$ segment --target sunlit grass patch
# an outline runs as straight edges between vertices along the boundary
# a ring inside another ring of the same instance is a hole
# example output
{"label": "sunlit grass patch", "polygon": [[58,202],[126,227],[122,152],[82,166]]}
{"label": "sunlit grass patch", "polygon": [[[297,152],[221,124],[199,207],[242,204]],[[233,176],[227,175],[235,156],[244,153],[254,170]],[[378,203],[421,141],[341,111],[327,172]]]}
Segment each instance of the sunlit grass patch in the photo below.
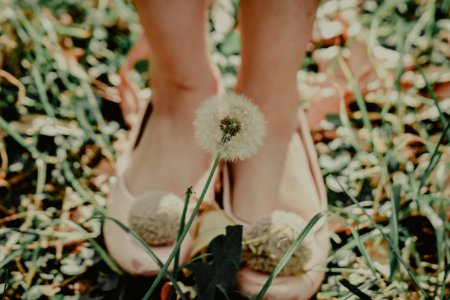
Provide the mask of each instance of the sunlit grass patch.
{"label": "sunlit grass patch", "polygon": [[[427,297],[441,299],[448,297],[450,247],[449,238],[450,176],[449,117],[450,111],[448,34],[450,1],[349,1],[325,1],[318,13],[317,29],[299,78],[332,79],[343,89],[340,110],[323,121],[314,135],[330,203],[328,215],[333,221],[332,249],[326,269],[327,277],[317,295],[319,299],[350,299],[355,296],[377,299],[419,299]],[[0,292],[8,299],[70,299],[102,297],[106,299],[128,299],[130,288],[134,287],[105,250],[101,229],[103,214],[116,159],[123,147],[126,126],[118,105],[118,70],[139,32],[137,16],[131,4],[123,0],[99,1],[21,1],[3,0],[0,12]],[[213,55],[227,89],[234,84],[240,61],[240,42],[235,20],[237,7],[235,2],[216,1],[210,15],[210,39]],[[130,74],[143,94],[148,94],[146,64],[140,62]],[[187,287],[198,288],[182,267],[174,272],[180,277],[168,279],[178,291]],[[214,253],[207,252],[192,262],[194,273],[215,267]],[[236,227],[219,239],[238,243]],[[300,243],[305,235],[301,233],[294,242]],[[217,283],[225,280],[214,272]],[[155,286],[157,299],[162,286]],[[150,286],[142,286],[142,296]],[[202,285],[210,294],[206,280]]]}

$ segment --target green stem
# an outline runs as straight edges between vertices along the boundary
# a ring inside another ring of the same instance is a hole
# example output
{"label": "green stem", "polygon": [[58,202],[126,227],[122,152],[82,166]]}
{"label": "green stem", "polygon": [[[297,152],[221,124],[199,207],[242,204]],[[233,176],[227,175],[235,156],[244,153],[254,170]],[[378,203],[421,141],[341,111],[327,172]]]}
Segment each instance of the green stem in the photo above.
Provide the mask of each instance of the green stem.
{"label": "green stem", "polygon": [[39,254],[41,249],[38,247],[34,249],[32,256],[32,261],[30,262],[30,266],[28,269],[28,271],[25,278],[25,283],[27,287],[27,289],[30,289],[32,286],[33,278],[35,277],[37,269],[36,261],[37,261]]}
{"label": "green stem", "polygon": [[359,88],[358,84],[353,76],[351,71],[349,67],[345,61],[341,58],[339,58],[338,62],[341,69],[345,77],[351,88],[352,92],[355,97],[357,105],[361,113],[364,126],[368,129],[369,133],[368,139],[369,137],[369,143],[372,147],[374,146],[373,139],[373,127],[369,118],[367,108],[365,103],[364,98]]}
{"label": "green stem", "polygon": [[381,234],[388,244],[391,249],[397,257],[397,258],[402,264],[412,280],[415,284],[424,298],[428,300],[430,298],[425,291],[421,286],[417,278],[411,269],[411,268],[403,258],[402,255],[391,240],[383,231],[383,230],[373,219],[359,203],[342,185],[336,178],[335,180],[338,184],[345,193],[366,216],[371,223]]}
{"label": "green stem", "polygon": [[72,221],[68,220],[59,219],[52,221],[56,224],[63,224],[73,228],[82,234],[91,244],[105,263],[116,273],[120,275],[124,274],[121,270],[108,254],[83,227],[76,223]]}
{"label": "green stem", "polygon": [[[36,159],[37,174],[36,193],[36,195],[42,196],[43,191],[44,193],[45,180],[46,182],[47,165],[43,159],[39,158]],[[38,199],[41,200],[41,198]]]}
{"label": "green stem", "polygon": [[47,115],[51,117],[54,122],[56,119],[56,114],[50,103],[46,93],[46,90],[40,73],[38,70],[39,68],[37,64],[35,64],[32,69],[31,73],[36,85],[38,91],[39,97],[43,105],[45,111]]}
{"label": "green stem", "polygon": [[[186,192],[184,206],[180,222],[180,224],[177,237],[177,242],[179,241],[182,233],[184,229],[185,221],[189,203],[190,198],[192,191],[192,187],[189,187]],[[173,272],[173,273],[176,279],[177,277],[179,266],[179,256],[180,252],[179,249],[176,253],[174,261]],[[170,299],[176,299],[174,294],[173,294],[171,289],[171,294]]]}
{"label": "green stem", "polygon": [[223,147],[223,142],[221,148],[216,157],[212,168],[202,192],[198,201],[181,235],[177,241],[175,246],[167,261],[155,279],[152,285],[142,299],[143,300],[148,300],[156,289],[159,283],[163,277],[168,271],[170,264],[175,257],[176,253],[179,251],[182,242],[186,236],[189,230],[192,225],[205,196],[214,174],[217,168],[220,161]]}
{"label": "green stem", "polygon": [[[391,228],[390,236],[395,247],[399,251],[399,225],[400,203],[400,199],[401,187],[397,185],[392,186],[390,180],[388,180],[388,189],[390,190],[391,212],[391,217],[389,221],[389,225]],[[390,263],[390,269],[391,267],[389,281],[392,282],[398,269],[398,261],[395,256],[391,256]]]}
{"label": "green stem", "polygon": [[[431,86],[429,81],[428,81],[426,76],[422,68],[418,63],[417,65],[417,69],[418,67],[419,72],[423,78],[425,82],[426,88],[436,107],[438,111],[440,120],[444,126],[445,127],[447,126],[448,122],[441,108],[438,100]],[[449,139],[450,137],[450,132],[449,134]]]}
{"label": "green stem", "polygon": [[342,220],[346,223],[348,229],[350,230],[353,237],[356,242],[356,244],[364,259],[372,274],[377,281],[379,281],[380,277],[377,272],[374,264],[369,254],[368,253],[366,248],[364,244],[360,238],[360,236],[358,232],[360,230],[359,227],[359,223],[357,219],[356,220],[356,230],[352,228],[352,226],[345,221],[346,220]]}
{"label": "green stem", "polygon": [[86,97],[87,103],[93,113],[96,122],[100,133],[102,143],[104,146],[106,151],[104,152],[105,156],[111,160],[115,160],[115,155],[114,150],[111,144],[109,136],[103,130],[107,127],[103,117],[100,112],[101,110],[99,104],[95,95],[90,85],[85,81],[81,79],[81,86],[84,91]]}
{"label": "green stem", "polygon": [[7,132],[16,142],[30,153],[34,158],[38,158],[42,156],[42,155],[38,149],[33,145],[29,145],[22,136],[9,126],[8,122],[2,117],[0,115],[0,128]]}
{"label": "green stem", "polygon": [[443,144],[444,140],[445,137],[450,128],[450,122],[446,124],[445,128],[444,128],[436,146],[431,156],[430,161],[427,167],[423,173],[420,179],[419,186],[416,191],[415,200],[417,201],[422,189],[428,177],[437,165],[439,162],[441,157],[439,153],[439,147]]}

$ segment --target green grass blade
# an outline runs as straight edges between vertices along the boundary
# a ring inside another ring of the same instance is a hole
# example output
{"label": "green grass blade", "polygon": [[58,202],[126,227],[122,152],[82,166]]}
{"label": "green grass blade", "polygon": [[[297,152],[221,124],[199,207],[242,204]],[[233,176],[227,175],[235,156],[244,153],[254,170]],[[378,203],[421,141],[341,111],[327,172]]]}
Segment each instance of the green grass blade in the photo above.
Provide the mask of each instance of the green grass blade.
{"label": "green grass blade", "polygon": [[442,144],[443,144],[444,140],[445,137],[450,128],[450,123],[447,123],[447,124],[443,130],[441,135],[435,148],[431,156],[430,161],[427,167],[423,173],[420,179],[419,186],[417,189],[416,194],[416,200],[417,200],[422,188],[424,185],[428,177],[435,168],[439,162],[441,157],[439,153],[439,149]]}
{"label": "green grass blade", "polygon": [[408,274],[415,284],[424,298],[425,299],[430,299],[425,290],[421,286],[419,281],[415,275],[411,268],[408,264],[403,258],[399,251],[392,242],[390,238],[385,234],[382,229],[373,219],[359,203],[342,185],[335,177],[336,181],[341,188],[344,192],[362,211],[366,216],[374,227],[379,231],[388,244],[391,249],[397,257],[397,258],[404,267]]}
{"label": "green grass blade", "polygon": [[[109,220],[113,222],[129,235],[133,237],[142,247],[146,253],[150,256],[161,269],[165,266],[164,265],[160,259],[155,255],[147,243],[138,235],[131,229],[126,226],[121,222],[117,219],[106,216],[103,216],[103,218]],[[175,289],[179,295],[181,299],[186,300],[187,300],[181,289],[178,285],[176,279],[169,273],[171,272],[166,271],[166,274],[169,279],[172,283]]]}
{"label": "green grass blade", "polygon": [[448,276],[450,272],[450,264],[446,264],[446,266],[444,276],[442,282],[441,288],[441,292],[440,296],[441,300],[444,300],[445,295],[446,281]]}
{"label": "green grass blade", "polygon": [[[346,250],[350,250],[352,248],[356,245],[361,253],[374,278],[379,279],[379,274],[377,271],[373,262],[363,244],[368,240],[374,238],[372,233],[367,233],[363,236],[359,235],[358,229],[359,223],[357,223],[357,230],[356,230],[347,222],[347,218],[344,218],[337,213],[332,212],[332,215],[340,219],[347,227],[350,231],[353,237],[353,242],[349,242],[345,245],[348,247],[341,247],[338,251],[342,249],[346,248]],[[358,219],[356,215],[350,215],[350,219],[351,218],[358,222]],[[327,262],[329,263],[333,260],[333,256],[329,255]],[[333,253],[336,254],[336,252]]]}
{"label": "green grass blade", "polygon": [[357,152],[361,152],[363,151],[361,146],[359,145],[357,136],[351,125],[349,117],[347,113],[345,104],[343,100],[341,100],[340,107],[339,118],[342,123],[347,129],[351,136],[350,142],[351,142],[353,147]]}
{"label": "green grass blade", "polygon": [[39,70],[40,69],[40,65],[35,64],[32,69],[31,72],[34,81],[36,85],[41,102],[47,115],[53,119],[56,119],[56,115],[55,111],[49,101],[48,97],[46,93],[46,89],[44,86],[43,80],[41,74]]}
{"label": "green grass blade", "polygon": [[[434,209],[427,203],[421,203],[420,210],[422,215],[427,217],[430,223],[434,229],[436,238],[437,260],[437,267],[436,274],[440,274],[441,270],[442,270],[442,266],[445,262],[444,256],[446,244],[446,233],[444,227],[444,222],[440,215],[438,215]],[[439,287],[439,280],[436,280],[434,291],[435,296]]]}
{"label": "green grass blade", "polygon": [[344,279],[340,279],[339,282],[351,292],[362,300],[371,300],[372,298],[368,295],[362,291],[356,286],[350,283],[348,280]]}
{"label": "green grass blade", "polygon": [[34,145],[30,145],[19,133],[14,130],[2,116],[0,116],[0,129],[4,130],[10,136],[21,146],[29,152],[33,157],[34,158],[42,157],[43,156],[40,152]]}
{"label": "green grass blade", "polygon": [[23,248],[18,248],[20,249],[15,250],[5,257],[0,261],[0,269],[4,269],[6,265],[17,257],[21,256],[23,254],[24,250]]}
{"label": "green grass blade", "polygon": [[[353,248],[358,246],[358,242],[363,243],[367,242],[366,241],[380,237],[380,234],[376,231],[371,231],[360,236],[359,234],[359,240],[353,240],[348,242],[344,245],[338,249],[331,253],[327,259],[327,263],[329,263],[336,259],[336,257],[340,254],[346,251],[350,251]],[[384,231],[386,231],[385,234],[389,232],[389,228],[383,228]]]}
{"label": "green grass blade", "polygon": [[142,299],[143,300],[148,300],[156,289],[163,276],[165,276],[168,271],[168,269],[177,252],[180,248],[182,243],[188,232],[193,223],[196,216],[205,196],[214,174],[219,164],[221,156],[222,148],[217,155],[210,173],[204,187],[197,203],[193,210],[193,212],[185,226],[183,231],[181,235],[177,241],[172,252],[169,257],[166,263],[163,267],[160,272],[155,279],[152,285]]}
{"label": "green grass blade", "polygon": [[122,270],[120,269],[107,252],[107,251],[102,248],[89,234],[85,229],[78,224],[72,221],[68,220],[59,219],[54,221],[55,223],[59,224],[63,224],[73,228],[82,234],[91,244],[105,263],[115,272],[120,275],[123,274]]}
{"label": "green grass blade", "polygon": [[[192,187],[191,187],[187,189],[185,199],[184,205],[180,222],[180,224],[177,237],[177,241],[180,240],[181,235],[184,229],[185,221],[189,203],[190,197],[192,193]],[[176,276],[178,271],[179,265],[179,249],[176,253],[174,260],[173,274]]]}
{"label": "green grass blade", "polygon": [[[390,191],[391,197],[391,217],[389,221],[389,226],[391,227],[390,236],[392,240],[394,246],[399,250],[399,225],[398,227],[399,219],[400,202],[400,198],[401,186],[393,186]],[[399,264],[398,260],[395,255],[390,254],[390,271],[389,282],[392,282],[398,270]]]}
{"label": "green grass blade", "polygon": [[[439,113],[439,117],[441,121],[444,126],[447,126],[449,122],[448,121],[441,109],[439,102],[429,82],[426,77],[425,72],[424,74],[423,70],[419,64],[417,64],[417,69],[418,67],[419,72],[423,78],[425,82],[426,88],[436,107]],[[449,133],[449,137],[450,139],[450,135]]]}
{"label": "green grass blade", "polygon": [[300,245],[304,239],[314,226],[325,214],[324,212],[319,212],[309,221],[305,227],[296,238],[291,245],[283,255],[273,271],[265,283],[260,292],[254,300],[262,300],[265,294],[276,277],[281,271],[287,263],[295,251]]}
{"label": "green grass blade", "polygon": [[377,272],[374,264],[363,243],[360,238],[359,233],[350,226],[347,224],[348,229],[350,230],[353,237],[357,244],[358,249],[361,253],[368,266],[372,273],[374,277],[374,278],[379,279],[379,276]]}
{"label": "green grass blade", "polygon": [[369,118],[367,108],[365,103],[364,98],[359,88],[358,84],[354,78],[349,67],[343,58],[339,58],[338,61],[341,70],[350,86],[352,92],[355,98],[358,107],[361,113],[364,126],[370,132],[369,137],[369,144],[374,146],[373,141],[372,130],[373,132],[373,127]]}

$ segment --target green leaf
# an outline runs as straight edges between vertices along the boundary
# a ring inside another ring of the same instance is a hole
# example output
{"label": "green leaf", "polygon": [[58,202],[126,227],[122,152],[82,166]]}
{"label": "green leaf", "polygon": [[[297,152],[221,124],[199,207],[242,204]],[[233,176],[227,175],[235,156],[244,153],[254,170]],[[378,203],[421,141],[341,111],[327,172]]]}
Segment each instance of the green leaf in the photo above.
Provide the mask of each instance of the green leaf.
{"label": "green leaf", "polygon": [[237,283],[237,273],[240,269],[242,248],[242,225],[226,226],[226,235],[219,235],[211,241],[209,248],[212,254],[212,262],[196,262],[187,266],[193,272],[196,279],[198,298],[200,300],[206,300],[215,299],[216,292],[219,291],[223,294],[225,298],[229,298],[226,293],[234,293]]}

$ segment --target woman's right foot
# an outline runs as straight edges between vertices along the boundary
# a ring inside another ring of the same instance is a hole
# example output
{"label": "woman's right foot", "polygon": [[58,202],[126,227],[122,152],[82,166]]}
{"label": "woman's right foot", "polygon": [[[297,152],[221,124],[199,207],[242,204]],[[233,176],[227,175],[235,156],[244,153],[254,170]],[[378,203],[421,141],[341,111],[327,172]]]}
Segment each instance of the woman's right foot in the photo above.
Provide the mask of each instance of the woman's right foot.
{"label": "woman's right foot", "polygon": [[148,191],[167,191],[182,197],[188,187],[194,185],[209,166],[211,159],[209,155],[199,148],[195,140],[193,122],[198,105],[207,97],[217,92],[217,80],[211,71],[211,75],[204,78],[196,78],[195,83],[181,84],[153,75],[152,80],[153,85],[152,102],[153,109],[147,124],[143,124],[143,133],[124,173],[124,179],[131,193],[135,196],[142,194]]}
{"label": "woman's right foot", "polygon": [[[195,183],[209,165],[209,157],[199,148],[195,142],[192,124],[197,105],[209,96],[217,92],[218,81],[212,65],[208,70],[197,70],[196,74],[185,78],[180,77],[176,78],[164,78],[159,74],[165,74],[169,72],[161,72],[151,71],[153,96],[151,101],[153,108],[151,115],[146,124],[133,124],[137,126],[142,126],[142,135],[125,171],[125,181],[133,195],[138,195],[151,190],[158,190],[169,191],[178,195],[183,195],[187,188]],[[121,98],[121,108],[127,120],[129,115],[135,115],[140,107],[137,91],[126,76],[138,60],[150,58],[150,47],[146,35],[141,35],[138,41],[131,49],[126,63],[120,71],[122,82],[118,88]]]}
{"label": "woman's right foot", "polygon": [[[181,200],[188,187],[197,184],[209,167],[211,158],[198,147],[195,141],[193,129],[194,114],[199,103],[205,98],[216,92],[217,81],[213,75],[201,79],[196,76],[195,83],[179,85],[158,75],[152,76],[153,94],[151,102],[152,112],[145,124],[136,124],[142,132],[138,141],[129,141],[138,143],[134,149],[127,153],[126,164],[119,172],[118,180],[108,199],[107,216],[115,219],[130,228],[130,211],[137,202],[141,194],[148,202],[154,193],[144,196],[148,192],[164,192],[177,195]],[[159,267],[133,238],[111,221],[107,220],[104,227],[105,242],[111,255],[124,270],[131,274],[148,276],[158,274]],[[173,242],[166,245],[152,246],[152,250],[161,261],[165,263],[173,249]],[[183,261],[188,257],[192,243],[192,237],[189,233],[184,239],[180,249],[180,260]],[[146,240],[150,245],[151,241]],[[144,212],[148,217],[148,212]]]}

